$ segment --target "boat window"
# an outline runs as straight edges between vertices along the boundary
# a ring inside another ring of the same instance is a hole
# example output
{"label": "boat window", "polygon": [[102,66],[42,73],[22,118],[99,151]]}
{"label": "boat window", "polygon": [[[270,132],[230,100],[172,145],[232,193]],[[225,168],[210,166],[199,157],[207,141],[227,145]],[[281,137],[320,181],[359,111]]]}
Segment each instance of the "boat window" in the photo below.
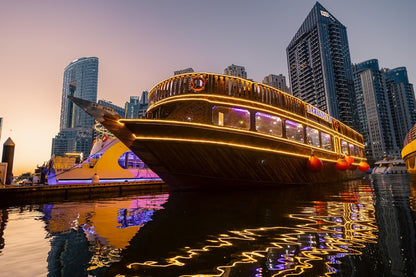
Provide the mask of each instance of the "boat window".
{"label": "boat window", "polygon": [[307,144],[318,147],[320,146],[319,139],[319,131],[316,129],[310,127],[306,127]]}
{"label": "boat window", "polygon": [[289,139],[301,142],[304,142],[304,136],[303,125],[299,123],[293,122],[295,121],[286,120],[285,123],[286,137]]}
{"label": "boat window", "polygon": [[349,155],[353,156],[354,154],[355,156],[354,149],[354,145],[353,144],[349,144]]}
{"label": "boat window", "polygon": [[282,122],[281,118],[267,114],[259,112],[256,112],[255,117],[256,130],[259,132],[281,137],[282,135]]}
{"label": "boat window", "polygon": [[356,156],[360,156],[360,151],[358,146],[354,146],[354,155]]}
{"label": "boat window", "polygon": [[250,128],[250,113],[248,110],[235,107],[231,108],[232,107],[214,106],[212,110],[212,120],[214,125],[229,127],[242,129],[249,130]]}
{"label": "boat window", "polygon": [[321,137],[322,147],[323,149],[332,150],[332,140],[330,135],[325,133],[321,133]]}
{"label": "boat window", "polygon": [[344,141],[341,141],[341,152],[346,155],[348,155],[348,143]]}

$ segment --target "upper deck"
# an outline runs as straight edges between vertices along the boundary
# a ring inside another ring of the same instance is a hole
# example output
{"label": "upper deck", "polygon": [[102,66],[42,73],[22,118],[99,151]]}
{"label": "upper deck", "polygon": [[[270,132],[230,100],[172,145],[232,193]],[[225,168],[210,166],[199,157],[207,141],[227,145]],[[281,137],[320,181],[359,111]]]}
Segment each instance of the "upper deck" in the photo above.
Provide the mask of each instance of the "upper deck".
{"label": "upper deck", "polygon": [[322,111],[287,93],[270,86],[235,76],[211,73],[197,73],[195,72],[176,75],[162,81],[154,86],[149,93],[149,111],[160,102],[168,98],[176,96],[189,95],[225,96],[236,101],[243,100],[249,101],[253,104],[258,103],[268,106],[271,108],[277,108],[310,119],[328,127],[360,143],[363,143],[363,136],[351,128]]}

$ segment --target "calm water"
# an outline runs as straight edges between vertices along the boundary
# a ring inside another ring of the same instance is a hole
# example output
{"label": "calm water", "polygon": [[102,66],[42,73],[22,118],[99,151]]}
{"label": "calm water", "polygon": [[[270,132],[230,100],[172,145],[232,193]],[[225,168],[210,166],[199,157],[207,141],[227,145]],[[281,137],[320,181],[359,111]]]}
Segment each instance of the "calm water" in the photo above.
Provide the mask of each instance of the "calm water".
{"label": "calm water", "polygon": [[309,186],[282,189],[233,192],[205,192],[159,193],[87,202],[67,202],[6,208],[0,211],[0,276],[205,276],[280,276],[291,275],[314,276],[416,276],[416,182],[407,175],[395,175],[338,184]]}

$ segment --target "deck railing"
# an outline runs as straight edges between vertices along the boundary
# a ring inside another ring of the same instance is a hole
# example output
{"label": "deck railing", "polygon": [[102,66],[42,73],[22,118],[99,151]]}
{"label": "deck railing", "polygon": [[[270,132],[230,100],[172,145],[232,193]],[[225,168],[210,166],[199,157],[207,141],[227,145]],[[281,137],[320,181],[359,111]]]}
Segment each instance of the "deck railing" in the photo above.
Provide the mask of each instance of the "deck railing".
{"label": "deck railing", "polygon": [[[259,102],[287,110],[302,116],[307,116],[307,103],[287,93],[267,85],[258,83],[250,80],[234,76],[211,73],[202,73],[193,72],[173,76],[159,83],[152,88],[149,94],[149,109],[159,101],[176,95],[191,94],[206,94],[227,96]],[[362,136],[357,132],[351,128],[341,123],[339,130],[342,133],[362,142]]]}
{"label": "deck railing", "polygon": [[[222,95],[256,101],[282,108],[293,112],[297,114],[305,116],[306,110],[306,106],[304,102],[290,95],[275,88],[262,84],[238,77],[211,73],[189,73],[174,76],[159,83],[149,92],[149,103],[152,105],[163,99],[176,95],[187,94],[199,94],[203,93],[217,95]],[[205,82],[203,89],[197,91],[191,87],[191,83],[198,78],[202,78]]]}

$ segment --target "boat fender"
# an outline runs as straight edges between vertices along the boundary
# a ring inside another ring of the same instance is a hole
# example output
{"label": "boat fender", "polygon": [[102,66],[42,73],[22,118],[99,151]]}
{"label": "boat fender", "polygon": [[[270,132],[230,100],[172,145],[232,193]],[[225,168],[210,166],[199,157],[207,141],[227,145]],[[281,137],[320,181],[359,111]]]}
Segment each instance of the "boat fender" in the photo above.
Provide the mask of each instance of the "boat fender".
{"label": "boat fender", "polygon": [[308,160],[307,163],[307,168],[312,172],[319,172],[322,168],[323,164],[321,160],[318,158],[312,155]]}
{"label": "boat fender", "polygon": [[338,159],[336,163],[336,167],[338,170],[343,171],[347,170],[349,168],[349,164],[348,163],[344,158],[339,158],[341,159]]}
{"label": "boat fender", "polygon": [[370,167],[369,164],[363,161],[361,161],[358,166],[359,170],[363,171],[364,172],[368,171]]}

